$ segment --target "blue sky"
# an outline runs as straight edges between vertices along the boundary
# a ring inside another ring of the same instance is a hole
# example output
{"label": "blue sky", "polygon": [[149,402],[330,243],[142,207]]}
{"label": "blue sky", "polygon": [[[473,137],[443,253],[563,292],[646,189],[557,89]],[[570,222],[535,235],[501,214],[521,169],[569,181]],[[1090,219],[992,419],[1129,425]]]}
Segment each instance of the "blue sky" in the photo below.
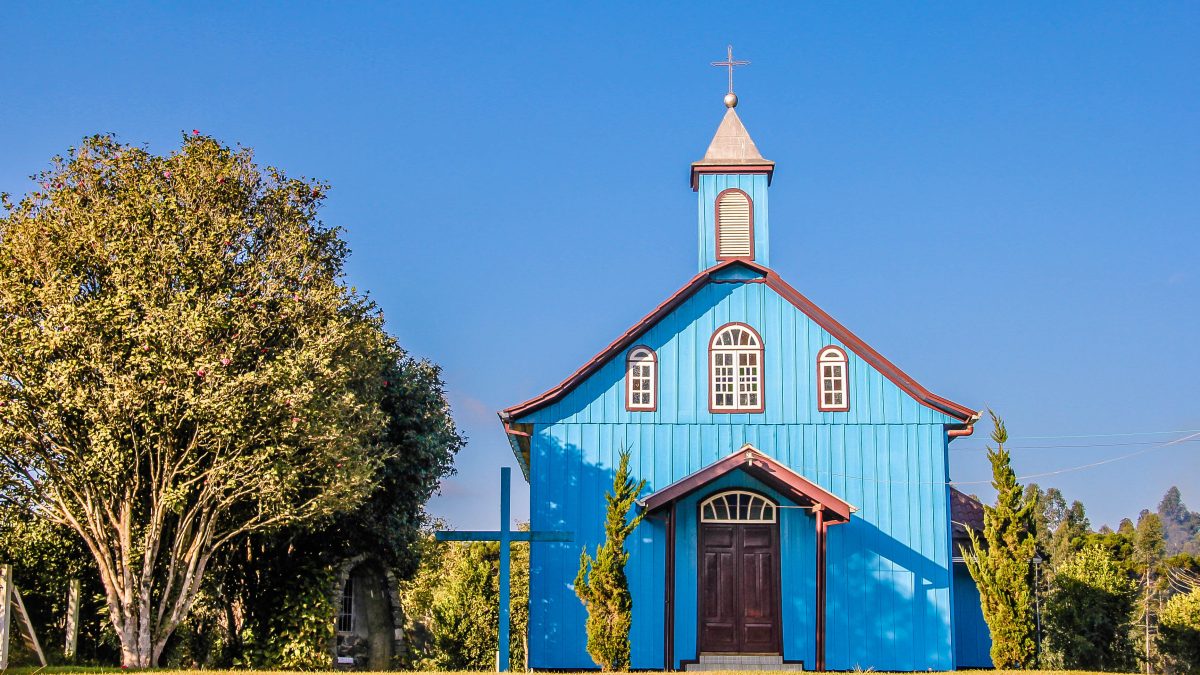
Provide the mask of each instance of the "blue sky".
{"label": "blue sky", "polygon": [[[191,128],[255,148],[259,161],[333,183],[324,220],[343,226],[353,251],[347,277],[381,304],[391,329],[411,352],[442,364],[456,418],[471,441],[431,510],[461,528],[495,528],[498,466],[513,463],[494,412],[554,385],[695,273],[695,199],[687,184],[688,164],[701,156],[723,113],[724,71],[709,66],[730,42],[752,65],[738,72],[739,113],[764,154],[779,163],[772,189],[772,263],[787,280],[932,390],[973,407],[991,406],[1007,418],[1018,474],[1036,474],[1146,451],[1130,459],[1038,480],[1085,502],[1096,526],[1153,507],[1172,483],[1200,510],[1200,442],[1153,446],[1188,434],[1130,434],[1200,429],[1200,271],[1200,5],[1193,3],[607,3],[266,3],[84,4],[6,3],[0,53],[0,190],[20,195],[32,188],[27,177],[86,134],[108,131],[164,154]],[[984,428],[952,445],[953,478],[967,482],[988,479]],[[525,488],[518,480],[514,516],[525,516]]]}

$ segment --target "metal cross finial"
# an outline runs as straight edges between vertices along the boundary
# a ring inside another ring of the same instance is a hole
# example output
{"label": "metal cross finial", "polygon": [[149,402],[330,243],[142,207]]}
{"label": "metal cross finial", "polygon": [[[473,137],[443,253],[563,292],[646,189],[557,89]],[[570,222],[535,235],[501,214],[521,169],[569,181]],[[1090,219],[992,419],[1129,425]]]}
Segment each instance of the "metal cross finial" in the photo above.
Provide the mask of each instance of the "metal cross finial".
{"label": "metal cross finial", "polygon": [[732,45],[727,45],[727,59],[724,61],[712,62],[711,66],[727,67],[728,71],[728,94],[733,94],[733,69],[738,66],[742,66],[751,64],[748,60],[734,60],[732,50]]}

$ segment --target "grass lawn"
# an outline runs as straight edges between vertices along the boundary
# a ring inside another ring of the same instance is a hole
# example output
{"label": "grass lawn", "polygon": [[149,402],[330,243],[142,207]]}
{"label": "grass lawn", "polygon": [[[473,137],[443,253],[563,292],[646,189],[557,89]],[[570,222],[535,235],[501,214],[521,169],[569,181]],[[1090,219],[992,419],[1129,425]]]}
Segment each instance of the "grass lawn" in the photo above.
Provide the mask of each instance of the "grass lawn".
{"label": "grass lawn", "polygon": [[[5,675],[51,675],[76,673],[81,675],[90,674],[127,673],[127,669],[113,668],[69,667],[63,665],[56,667],[46,668],[11,668],[5,671]],[[1054,675],[1059,674],[1082,675],[1111,675],[1110,673],[1100,674],[1085,670],[951,670],[947,672],[971,675],[1002,675],[1011,673],[1015,675]],[[294,670],[171,670],[163,669],[154,671],[155,675],[195,675],[201,673],[222,673],[252,675],[259,673],[302,673]],[[710,670],[706,672],[713,675],[731,675],[735,673],[746,673],[746,671],[730,670]],[[641,671],[647,675],[657,675],[662,671]],[[770,673],[766,670],[755,670],[751,673]],[[595,675],[595,670],[590,673],[582,673],[577,675]],[[359,670],[345,673],[367,673]],[[556,675],[572,675],[567,673],[556,673]],[[394,669],[388,673],[397,673]],[[304,671],[309,675],[313,671]]]}
{"label": "grass lawn", "polygon": [[[129,672],[119,668],[103,667],[79,667],[54,666],[45,668],[27,667],[11,668],[5,671],[5,675],[48,675],[76,673],[82,675],[95,673],[101,674]],[[1108,673],[1103,674],[1087,671],[1038,671],[1034,670],[1020,671],[994,670],[964,670],[947,672],[971,675],[1004,675],[1010,673],[1014,675],[1054,675],[1058,674],[1085,675],[1112,675]],[[313,672],[304,671],[232,670],[228,671],[178,670],[161,669],[153,671],[157,675],[199,675],[219,672],[242,673],[249,675],[283,673]],[[705,671],[713,675],[731,675],[741,672],[766,673],[771,671]],[[659,671],[639,671],[651,675],[658,675]],[[343,671],[348,672],[361,673],[365,675],[367,671]],[[581,673],[578,675],[596,675],[594,671],[590,673]],[[572,675],[568,673],[556,673],[556,675]]]}

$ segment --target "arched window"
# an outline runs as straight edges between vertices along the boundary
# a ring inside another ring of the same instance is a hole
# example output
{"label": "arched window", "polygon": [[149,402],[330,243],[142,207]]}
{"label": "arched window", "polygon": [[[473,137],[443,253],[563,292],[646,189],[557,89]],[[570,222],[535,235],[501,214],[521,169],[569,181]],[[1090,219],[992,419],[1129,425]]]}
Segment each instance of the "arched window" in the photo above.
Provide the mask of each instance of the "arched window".
{"label": "arched window", "polygon": [[626,388],[626,409],[630,411],[655,411],[657,402],[657,361],[655,352],[647,347],[639,346],[630,350],[627,359]]}
{"label": "arched window", "polygon": [[741,189],[731,188],[718,193],[715,206],[716,242],[717,260],[737,259],[754,259],[753,206],[750,197]]}
{"label": "arched window", "polygon": [[763,377],[763,347],[759,335],[747,325],[734,323],[722,327],[715,332],[710,343],[710,411],[715,413],[750,412],[762,412],[764,408],[762,387]]}
{"label": "arched window", "polygon": [[818,407],[820,411],[845,411],[849,409],[847,357],[843,350],[834,346],[827,346],[820,351],[817,364],[818,372]]}
{"label": "arched window", "polygon": [[702,502],[700,507],[701,521],[711,523],[774,523],[777,519],[777,510],[775,505],[762,496],[755,493],[739,490],[732,490],[715,495]]}

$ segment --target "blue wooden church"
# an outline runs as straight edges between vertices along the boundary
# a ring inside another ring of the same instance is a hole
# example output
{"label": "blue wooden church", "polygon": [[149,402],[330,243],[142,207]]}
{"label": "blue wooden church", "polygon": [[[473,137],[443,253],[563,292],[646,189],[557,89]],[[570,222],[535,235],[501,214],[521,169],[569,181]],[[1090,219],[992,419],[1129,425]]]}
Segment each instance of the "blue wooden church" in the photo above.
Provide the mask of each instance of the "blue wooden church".
{"label": "blue wooden church", "polygon": [[585,610],[572,589],[582,545],[592,550],[603,538],[604,501],[620,450],[630,449],[635,477],[648,483],[639,505],[647,517],[627,543],[631,555],[627,571],[633,598],[632,667],[642,669],[867,669],[908,671],[990,665],[987,633],[974,584],[966,573],[955,540],[980,521],[978,503],[949,487],[948,444],[971,433],[979,413],[928,391],[771,270],[769,192],[775,163],[762,157],[735,111],[737,98],[729,94],[723,119],[704,157],[691,165],[691,186],[698,196],[698,274],[570,376],[546,392],[499,414],[529,486],[532,529],[574,531],[574,543],[532,543],[528,659],[532,668],[577,670],[595,667],[585,649]]}

